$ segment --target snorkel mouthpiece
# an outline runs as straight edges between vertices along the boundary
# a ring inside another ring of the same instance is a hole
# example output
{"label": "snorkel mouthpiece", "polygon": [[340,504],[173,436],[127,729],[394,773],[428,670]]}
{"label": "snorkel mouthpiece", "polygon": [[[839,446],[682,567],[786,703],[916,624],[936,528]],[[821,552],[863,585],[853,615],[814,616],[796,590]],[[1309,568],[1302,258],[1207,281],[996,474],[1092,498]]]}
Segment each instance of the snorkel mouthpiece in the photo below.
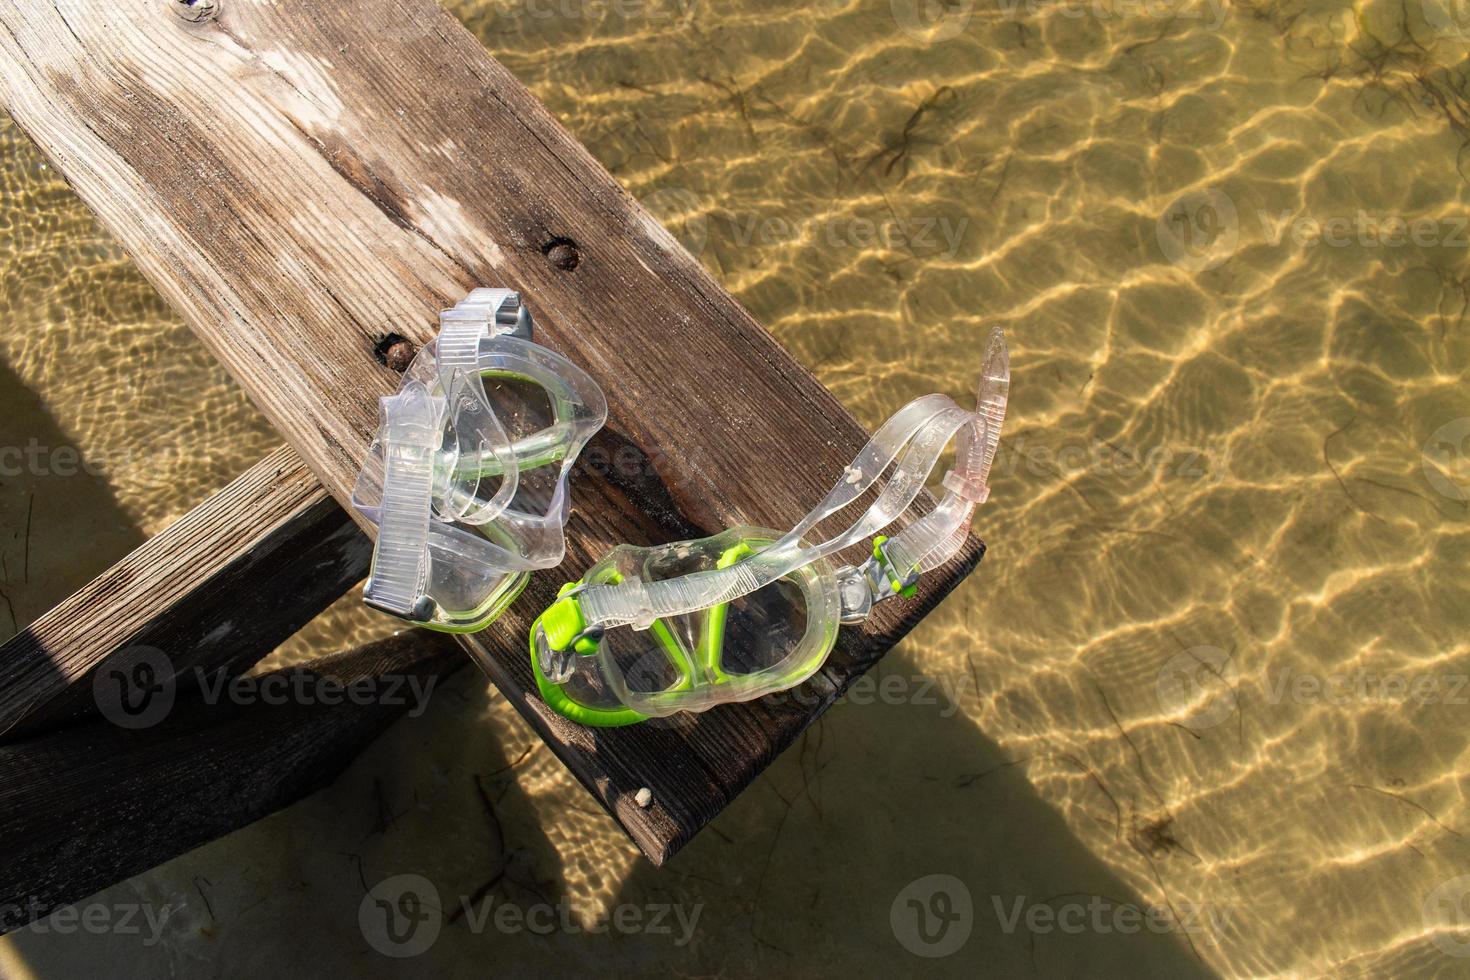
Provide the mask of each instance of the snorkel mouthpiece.
{"label": "snorkel mouthpiece", "polygon": [[[949,561],[965,545],[975,508],[989,498],[988,480],[1009,399],[1009,355],[999,329],[990,336],[973,411],[961,408],[945,395],[928,395],[911,402],[881,426],[817,507],[787,533],[737,527],[714,537],[647,548],[620,545],[577,582],[564,587],[557,601],[531,626],[530,647],[539,690],[547,705],[570,719],[591,726],[612,726],[754,698],[799,685],[819,669],[836,642],[839,623],[862,623],[877,601],[915,594],[920,575]],[[954,465],[941,481],[946,493],[935,508],[890,537],[878,533],[899,519],[919,495],[947,445],[955,442]],[[811,541],[814,529],[872,489],[877,497],[854,524],[827,540]],[[871,553],[862,566],[833,567],[831,557],[871,536]]]}
{"label": "snorkel mouthpiece", "polygon": [[[422,348],[406,371],[398,394],[380,399],[381,424],[354,490],[352,505],[379,528],[372,568],[363,594],[366,604],[426,627],[455,632],[473,632],[492,622],[523,589],[532,570],[557,565],[564,555],[563,529],[569,508],[567,480],[580,450],[606,420],[606,400],[594,380],[566,359],[531,342],[532,316],[519,293],[504,289],[476,289],[456,306],[440,314],[440,334]],[[527,385],[543,394],[551,420],[525,397]]]}

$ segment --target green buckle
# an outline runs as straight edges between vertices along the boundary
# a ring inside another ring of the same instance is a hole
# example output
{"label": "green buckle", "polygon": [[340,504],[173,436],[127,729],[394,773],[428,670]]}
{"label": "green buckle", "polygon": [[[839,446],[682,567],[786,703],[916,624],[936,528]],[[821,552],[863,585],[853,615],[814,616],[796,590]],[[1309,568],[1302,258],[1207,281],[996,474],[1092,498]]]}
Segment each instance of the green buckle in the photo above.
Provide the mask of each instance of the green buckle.
{"label": "green buckle", "polygon": [[591,655],[596,653],[602,637],[602,630],[588,630],[580,605],[573,594],[582,587],[580,583],[566,583],[558,592],[559,598],[542,614],[541,623],[551,650],[563,651],[570,646],[578,654]]}
{"label": "green buckle", "polygon": [[889,558],[884,547],[889,538],[884,535],[876,535],[873,542],[873,557],[880,564],[888,578],[890,587],[894,593],[907,598],[916,595],[919,575],[918,570],[911,570],[903,577],[897,576],[895,567]]}

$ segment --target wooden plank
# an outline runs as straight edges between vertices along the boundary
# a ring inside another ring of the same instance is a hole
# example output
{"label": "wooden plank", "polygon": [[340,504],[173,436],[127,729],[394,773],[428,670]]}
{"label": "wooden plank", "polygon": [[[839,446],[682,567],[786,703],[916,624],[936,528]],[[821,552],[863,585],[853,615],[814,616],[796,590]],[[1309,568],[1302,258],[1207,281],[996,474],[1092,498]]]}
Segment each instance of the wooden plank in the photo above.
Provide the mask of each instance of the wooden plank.
{"label": "wooden plank", "polygon": [[434,635],[407,633],[347,653],[263,676],[246,694],[229,698],[179,697],[165,719],[133,732],[98,718],[0,748],[0,835],[6,842],[5,861],[0,866],[0,934],[14,929],[280,809],[330,783],[363,748],[395,719],[432,693],[431,680],[464,665],[464,657],[451,641]]}
{"label": "wooden plank", "polygon": [[261,659],[366,574],[371,544],[290,449],[281,448],[147,542],[0,647],[0,741],[12,740],[95,711],[92,676],[111,654],[128,646],[151,646],[165,652],[185,680],[197,675],[191,668],[240,670]]}
{"label": "wooden plank", "polygon": [[[580,468],[564,569],[537,577],[527,595],[491,630],[465,641],[509,698],[654,861],[665,860],[968,572],[983,551],[978,542],[923,582],[915,600],[886,604],[863,629],[845,630],[833,660],[803,698],[728,707],[665,724],[594,733],[563,722],[531,695],[524,629],[559,581],[573,577],[612,545],[708,534],[737,523],[787,527],[814,504],[867,434],[558,123],[434,0],[229,4],[216,23],[185,29],[158,1],[122,0],[101,4],[23,0],[0,8],[0,94],[15,117],[340,501],[345,501],[376,420],[375,400],[397,382],[369,353],[390,329],[421,343],[432,334],[436,311],[478,284],[506,285],[527,291],[538,317],[539,340],[585,365],[607,391],[612,421],[592,454],[612,465]],[[637,808],[631,798],[643,786],[653,790],[652,806]]]}

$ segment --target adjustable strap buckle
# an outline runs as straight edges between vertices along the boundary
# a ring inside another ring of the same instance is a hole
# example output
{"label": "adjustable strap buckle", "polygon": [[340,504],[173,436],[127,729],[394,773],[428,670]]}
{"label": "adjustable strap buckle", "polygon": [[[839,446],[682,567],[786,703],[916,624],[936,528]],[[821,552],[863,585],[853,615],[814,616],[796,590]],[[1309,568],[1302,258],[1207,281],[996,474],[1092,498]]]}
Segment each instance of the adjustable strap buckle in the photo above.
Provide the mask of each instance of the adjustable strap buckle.
{"label": "adjustable strap buckle", "polygon": [[872,555],[859,570],[868,583],[874,603],[898,595],[908,598],[916,594],[919,574],[918,568],[911,568],[900,574],[896,565],[888,554],[887,545],[890,539],[882,534],[874,538]]}
{"label": "adjustable strap buckle", "polygon": [[588,627],[581,606],[575,596],[587,587],[587,582],[565,584],[559,591],[558,598],[540,617],[534,639],[538,665],[542,674],[553,684],[563,683],[572,676],[575,655],[589,656],[596,653],[605,631],[601,626]]}
{"label": "adjustable strap buckle", "polygon": [[878,535],[874,539],[872,556],[860,566],[848,566],[838,571],[842,608],[841,623],[852,624],[864,621],[870,613],[873,604],[896,595],[911,597],[917,592],[917,583],[921,573],[915,567],[900,575],[887,550],[888,536]]}

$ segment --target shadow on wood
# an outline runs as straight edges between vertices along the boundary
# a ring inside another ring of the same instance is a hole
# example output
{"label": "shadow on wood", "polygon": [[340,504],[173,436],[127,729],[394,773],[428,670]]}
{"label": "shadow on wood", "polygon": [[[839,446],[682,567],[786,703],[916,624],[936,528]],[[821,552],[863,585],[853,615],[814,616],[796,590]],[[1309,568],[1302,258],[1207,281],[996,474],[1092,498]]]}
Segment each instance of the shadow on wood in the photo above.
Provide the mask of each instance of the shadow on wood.
{"label": "shadow on wood", "polygon": [[434,681],[466,663],[460,650],[442,635],[412,632],[299,667],[235,681],[216,692],[184,692],[158,723],[130,731],[102,717],[0,748],[0,839],[6,840],[6,859],[0,869],[0,932],[9,931],[267,815],[327,784],[382,730],[432,692]]}
{"label": "shadow on wood", "polygon": [[368,573],[371,543],[303,467],[293,451],[280,449],[0,646],[0,742],[12,740],[96,711],[91,682],[96,668],[119,649],[150,645],[164,651],[178,673],[191,668],[244,670],[263,657]]}

